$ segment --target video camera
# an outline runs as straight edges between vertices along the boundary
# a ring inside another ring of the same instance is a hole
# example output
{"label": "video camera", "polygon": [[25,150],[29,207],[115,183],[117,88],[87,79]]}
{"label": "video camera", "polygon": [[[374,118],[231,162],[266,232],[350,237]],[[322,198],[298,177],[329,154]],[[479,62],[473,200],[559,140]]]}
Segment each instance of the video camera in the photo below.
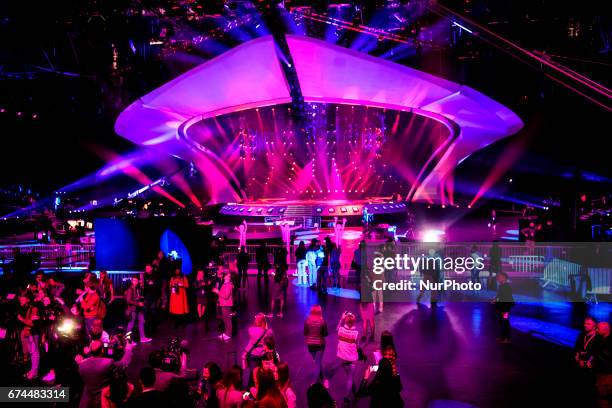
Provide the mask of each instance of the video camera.
{"label": "video camera", "polygon": [[162,348],[163,355],[161,367],[162,370],[168,372],[174,372],[178,373],[180,371],[182,359],[182,356],[188,352],[187,347],[187,342],[184,340],[181,341],[178,337],[173,337],[170,341],[167,347]]}
{"label": "video camera", "polygon": [[131,343],[131,338],[132,332],[124,333],[120,333],[113,335],[109,336],[108,342],[103,342],[104,350],[104,355],[117,361],[121,360],[125,353],[125,348],[129,341]]}

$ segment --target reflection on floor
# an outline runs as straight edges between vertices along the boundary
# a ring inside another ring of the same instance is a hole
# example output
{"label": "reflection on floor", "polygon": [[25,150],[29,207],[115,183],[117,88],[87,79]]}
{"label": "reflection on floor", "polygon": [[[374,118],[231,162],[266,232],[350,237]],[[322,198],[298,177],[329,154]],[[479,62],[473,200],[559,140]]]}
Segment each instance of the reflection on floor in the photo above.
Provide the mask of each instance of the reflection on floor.
{"label": "reflection on floor", "polygon": [[[606,304],[591,306],[576,304],[520,304],[513,310],[513,342],[509,346],[496,343],[498,328],[492,306],[487,302],[443,303],[436,308],[412,303],[385,303],[384,313],[376,315],[377,340],[382,330],[388,329],[394,334],[399,356],[398,364],[404,388],[403,395],[407,407],[477,407],[586,406],[582,396],[584,392],[576,382],[570,349],[583,317],[589,313],[609,320],[611,308]],[[318,303],[323,305],[330,330],[324,362],[326,376],[330,381],[330,390],[337,401],[342,402],[345,375],[335,355],[337,342],[335,327],[343,311],[350,310],[358,314],[358,302],[348,290],[321,296],[308,288],[290,285],[285,317],[270,319],[281,358],[289,363],[292,381],[298,398],[298,406],[305,407],[305,391],[314,378],[314,365],[304,346],[303,323],[311,305]],[[208,361],[214,360],[224,368],[238,361],[247,341],[246,329],[258,311],[268,311],[269,305],[266,284],[256,285],[257,279],[251,275],[248,290],[241,294],[236,334],[227,344],[217,340],[215,331],[206,332],[203,322],[194,322],[183,328],[174,329],[170,321],[163,322],[154,336],[155,342],[138,346],[129,373],[134,380],[150,352],[166,344],[173,335],[189,340],[190,346],[189,367],[200,368]],[[376,344],[367,343],[363,348],[371,361]],[[365,364],[356,371],[356,380],[361,381]],[[369,406],[368,400],[359,400],[356,406]]]}

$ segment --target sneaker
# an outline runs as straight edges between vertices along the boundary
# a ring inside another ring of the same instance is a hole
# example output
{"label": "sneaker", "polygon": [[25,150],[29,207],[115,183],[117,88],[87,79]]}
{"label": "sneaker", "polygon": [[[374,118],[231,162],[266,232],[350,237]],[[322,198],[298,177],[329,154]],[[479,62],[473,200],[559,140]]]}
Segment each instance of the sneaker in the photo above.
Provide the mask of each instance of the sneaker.
{"label": "sneaker", "polygon": [[55,372],[52,370],[43,377],[43,381],[46,382],[54,382],[55,378]]}
{"label": "sneaker", "polygon": [[327,379],[326,378],[323,382],[324,387],[327,389],[329,389],[329,380]]}
{"label": "sneaker", "polygon": [[143,337],[140,339],[140,343],[148,343],[152,341],[152,339],[151,338]]}
{"label": "sneaker", "polygon": [[37,374],[33,372],[28,372],[26,376],[27,379],[30,380],[34,380],[37,376]]}
{"label": "sneaker", "polygon": [[220,338],[224,341],[227,341],[231,339],[231,337],[224,334],[222,334],[222,338]]}
{"label": "sneaker", "polygon": [[224,340],[225,334],[223,333],[217,336],[217,338],[221,340]]}

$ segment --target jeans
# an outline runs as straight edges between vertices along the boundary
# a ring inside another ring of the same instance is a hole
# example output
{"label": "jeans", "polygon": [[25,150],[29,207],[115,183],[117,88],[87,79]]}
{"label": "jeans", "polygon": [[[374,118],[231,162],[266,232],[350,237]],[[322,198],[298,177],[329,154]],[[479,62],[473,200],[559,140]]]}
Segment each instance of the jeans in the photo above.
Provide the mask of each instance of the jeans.
{"label": "jeans", "polygon": [[155,329],[157,318],[157,306],[158,302],[156,298],[152,297],[145,297],[144,306],[144,312],[145,324],[148,328],[150,335]]}
{"label": "jeans", "polygon": [[221,308],[220,306],[221,316],[222,320],[224,324],[224,332],[226,336],[231,337],[232,335],[232,324],[231,309],[233,309],[229,306],[222,306]]}
{"label": "jeans", "polygon": [[349,398],[352,396],[354,389],[354,374],[356,363],[354,362],[342,360],[342,367],[344,370],[347,377],[346,382],[346,397]]}
{"label": "jeans", "polygon": [[238,268],[238,286],[246,288],[247,281],[247,277],[248,265],[240,265]]}
{"label": "jeans", "polygon": [[326,266],[320,266],[317,271],[317,289],[325,291],[327,288],[327,273],[328,267]]}
{"label": "jeans", "polygon": [[307,260],[303,259],[297,262],[298,284],[299,285],[304,285],[308,284],[307,279],[306,269],[307,265]]}
{"label": "jeans", "polygon": [[257,277],[260,278],[263,276],[267,279],[268,279],[268,265],[264,264],[259,264],[258,262],[257,267],[258,270]]}
{"label": "jeans", "polygon": [[31,362],[31,366],[29,374],[34,377],[38,375],[38,371],[40,359],[39,344],[39,335],[31,335],[25,336],[22,331],[21,337],[23,350],[24,354],[30,354]]}
{"label": "jeans", "polygon": [[314,262],[308,262],[309,280],[308,282],[309,286],[315,285],[317,281],[317,269],[316,262],[312,261]]}
{"label": "jeans", "polygon": [[127,326],[127,330],[128,332],[132,331],[138,319],[138,324],[139,336],[141,340],[146,337],[145,334],[145,329],[144,327],[145,323],[144,314],[144,310],[137,309],[131,312],[131,318]]}
{"label": "jeans", "polygon": [[480,281],[480,276],[479,278],[480,270],[476,268],[474,268],[470,271],[471,275],[471,281],[474,283],[479,283]]}
{"label": "jeans", "polygon": [[316,371],[317,375],[315,381],[317,381],[321,382],[324,380],[323,363],[323,357],[325,349],[325,346],[321,346],[323,347],[319,350],[314,350],[310,351],[310,353],[315,363]]}
{"label": "jeans", "polygon": [[510,340],[511,330],[510,322],[509,317],[509,311],[507,318],[503,318],[505,313],[500,311],[499,313],[498,311],[498,315],[500,326],[501,336],[500,336],[502,340]]}
{"label": "jeans", "polygon": [[339,264],[333,263],[330,268],[330,270],[332,277],[332,287],[340,288],[340,269],[341,265]]}

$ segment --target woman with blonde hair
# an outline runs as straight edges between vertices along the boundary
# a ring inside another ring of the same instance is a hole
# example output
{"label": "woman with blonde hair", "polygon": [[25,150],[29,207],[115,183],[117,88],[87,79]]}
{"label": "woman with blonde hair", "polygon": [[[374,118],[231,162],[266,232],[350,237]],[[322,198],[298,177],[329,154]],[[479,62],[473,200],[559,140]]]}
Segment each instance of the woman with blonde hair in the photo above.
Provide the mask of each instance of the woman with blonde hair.
{"label": "woman with blonde hair", "polygon": [[309,352],[315,362],[317,370],[317,375],[316,380],[320,382],[324,382],[323,361],[323,356],[325,348],[328,331],[327,324],[323,316],[321,305],[316,304],[311,307],[309,316],[307,318],[304,323],[304,331],[305,341]]}
{"label": "woman with blonde hair", "polygon": [[254,318],[253,324],[248,328],[249,340],[242,355],[243,365],[243,369],[249,369],[249,384],[253,383],[252,374],[254,368],[258,366],[262,359],[265,353],[265,339],[274,336],[273,331],[269,328],[266,317],[263,313],[257,313]]}

